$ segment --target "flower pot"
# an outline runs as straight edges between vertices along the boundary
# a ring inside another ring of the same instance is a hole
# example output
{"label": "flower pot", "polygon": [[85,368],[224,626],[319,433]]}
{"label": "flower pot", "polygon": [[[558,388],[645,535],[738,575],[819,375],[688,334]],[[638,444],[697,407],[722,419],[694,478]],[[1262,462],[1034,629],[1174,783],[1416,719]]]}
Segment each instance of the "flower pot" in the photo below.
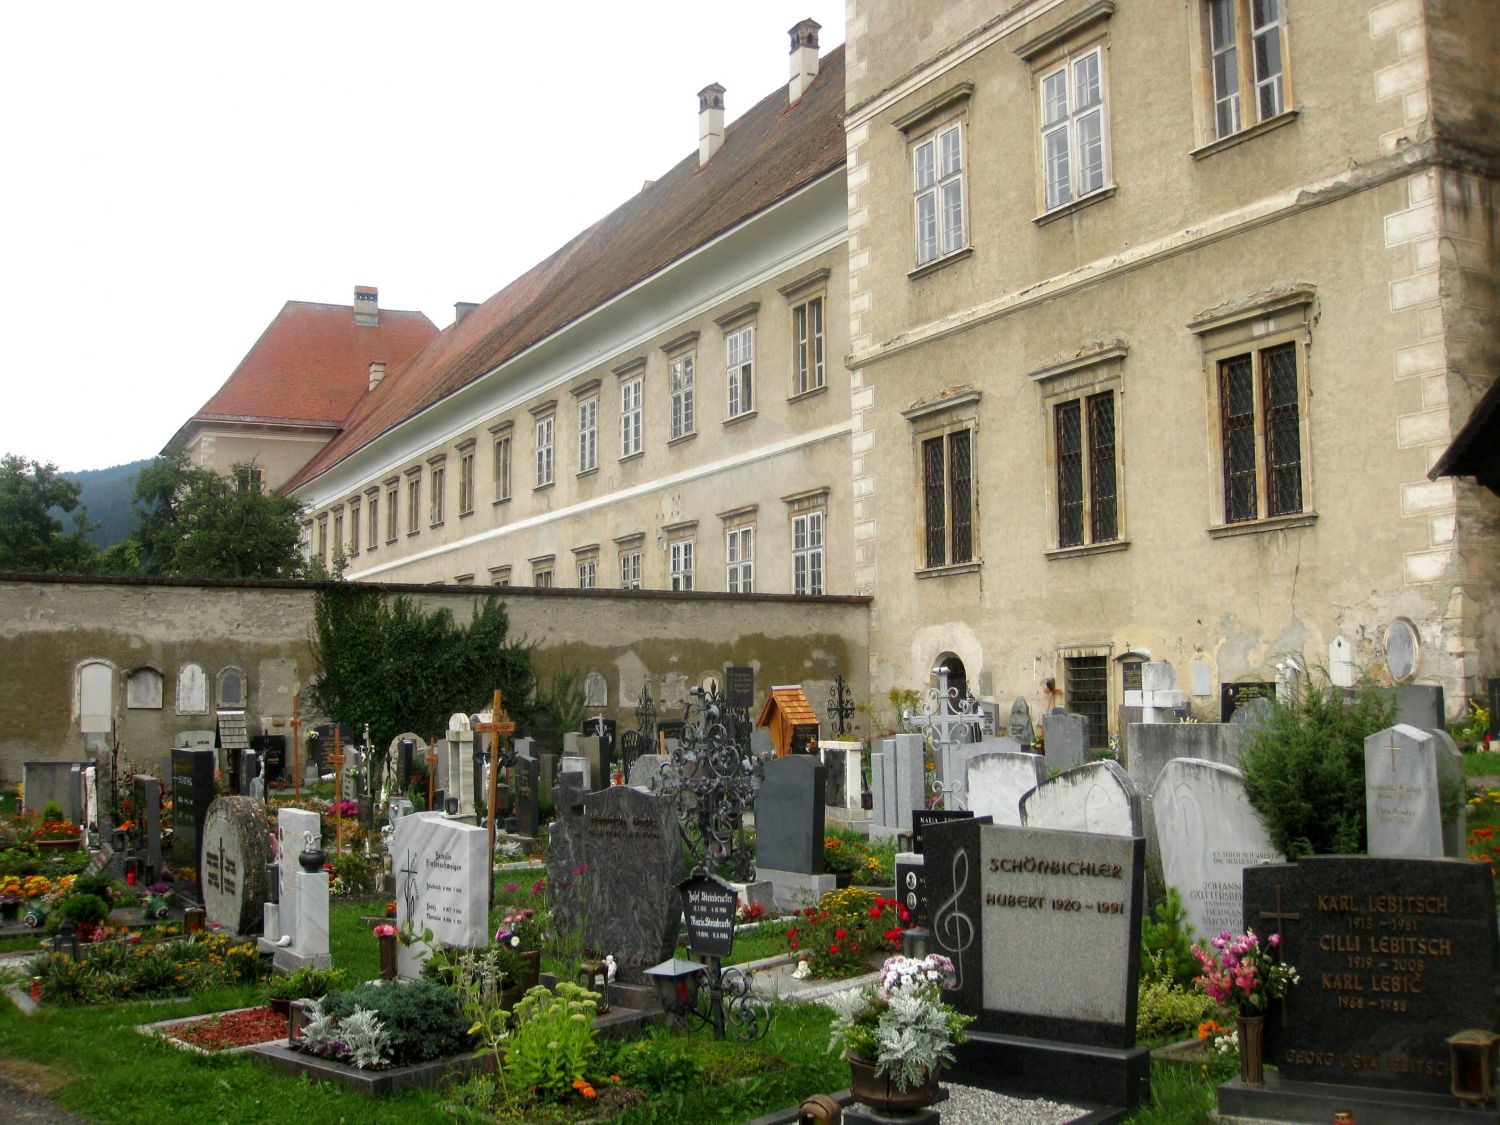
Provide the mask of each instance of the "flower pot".
{"label": "flower pot", "polygon": [[298,861],[303,870],[311,873],[315,873],[323,868],[325,861],[325,854],[321,847],[315,846],[303,850],[299,853]]}
{"label": "flower pot", "polygon": [[517,976],[516,984],[523,992],[537,986],[539,982],[541,950],[533,950],[520,953],[521,968]]}
{"label": "flower pot", "polygon": [[878,1112],[894,1115],[912,1113],[935,1102],[938,1094],[937,1072],[929,1070],[924,1083],[909,1090],[899,1090],[891,1077],[877,1073],[878,1064],[846,1053],[851,1073],[851,1092],[856,1099]]}
{"label": "flower pot", "polygon": [[397,936],[393,934],[387,934],[378,936],[380,957],[380,978],[386,980],[394,980],[397,975]]}
{"label": "flower pot", "polygon": [[288,997],[269,997],[268,1004],[272,1011],[285,1016],[289,1015],[292,1000]]}
{"label": "flower pot", "polygon": [[1243,1084],[1259,1086],[1264,1084],[1263,1065],[1263,1043],[1264,1017],[1240,1015],[1238,1019],[1237,1035],[1240,1064],[1240,1077]]}
{"label": "flower pot", "polygon": [[63,839],[34,841],[42,855],[69,853],[78,849],[82,839],[81,835]]}

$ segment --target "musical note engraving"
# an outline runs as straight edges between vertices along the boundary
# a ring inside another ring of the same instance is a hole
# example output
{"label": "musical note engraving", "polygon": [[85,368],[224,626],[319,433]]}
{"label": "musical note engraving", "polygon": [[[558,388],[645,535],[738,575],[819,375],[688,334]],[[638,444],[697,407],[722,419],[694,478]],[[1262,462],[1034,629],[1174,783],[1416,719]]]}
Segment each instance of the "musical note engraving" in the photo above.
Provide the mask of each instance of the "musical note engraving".
{"label": "musical note engraving", "polygon": [[955,853],[952,863],[951,872],[954,888],[953,894],[939,905],[933,917],[933,932],[939,946],[950,955],[955,967],[955,979],[951,990],[961,989],[963,985],[963,954],[972,944],[974,936],[974,923],[956,904],[967,887],[969,863],[967,852],[959,848]]}

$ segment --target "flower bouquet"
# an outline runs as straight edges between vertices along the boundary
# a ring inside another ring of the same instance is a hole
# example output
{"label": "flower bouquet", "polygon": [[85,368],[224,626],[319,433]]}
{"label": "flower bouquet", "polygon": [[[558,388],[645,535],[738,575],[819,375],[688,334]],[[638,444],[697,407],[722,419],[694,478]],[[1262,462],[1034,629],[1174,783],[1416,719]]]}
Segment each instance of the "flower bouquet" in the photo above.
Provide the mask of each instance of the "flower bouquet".
{"label": "flower bouquet", "polygon": [[[1300,979],[1294,967],[1280,960],[1280,935],[1270,935],[1263,944],[1255,932],[1247,930],[1244,935],[1234,936],[1227,930],[1209,942],[1212,952],[1195,946],[1193,952],[1203,969],[1197,983],[1215,1002],[1238,1012],[1238,1024],[1233,1041],[1239,1050],[1242,1082],[1255,1086],[1263,1083],[1262,1052],[1263,1016],[1271,1000],[1282,998]],[[1226,1049],[1221,1039],[1216,1039],[1216,1045],[1221,1051]]]}

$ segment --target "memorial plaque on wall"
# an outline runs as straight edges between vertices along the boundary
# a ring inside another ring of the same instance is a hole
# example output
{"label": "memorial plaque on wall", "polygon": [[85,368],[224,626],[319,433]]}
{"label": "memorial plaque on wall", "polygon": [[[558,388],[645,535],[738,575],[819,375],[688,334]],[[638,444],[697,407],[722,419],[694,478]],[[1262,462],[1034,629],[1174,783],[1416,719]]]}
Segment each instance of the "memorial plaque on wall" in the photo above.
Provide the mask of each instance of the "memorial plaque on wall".
{"label": "memorial plaque on wall", "polygon": [[748,709],[752,708],[754,703],[754,668],[746,666],[732,666],[725,669],[724,686],[726,705],[731,708]]}
{"label": "memorial plaque on wall", "polygon": [[1500,1015],[1497,993],[1497,946],[1492,879],[1487,866],[1464,860],[1350,857],[1310,857],[1296,863],[1251,867],[1244,872],[1244,924],[1264,937],[1280,933],[1284,959],[1297,968],[1301,981],[1265,1023],[1267,1061],[1279,1067],[1282,1078],[1443,1094],[1450,1090],[1448,1037],[1463,1028],[1494,1028]]}
{"label": "memorial plaque on wall", "polygon": [[923,829],[929,824],[961,819],[971,818],[975,815],[972,811],[962,810],[913,810],[912,817],[913,852],[923,854]]}
{"label": "memorial plaque on wall", "polygon": [[728,957],[732,951],[738,896],[733,886],[711,875],[695,877],[680,884],[687,933],[686,944],[689,952],[698,957]]}
{"label": "memorial plaque on wall", "polygon": [[1277,685],[1273,682],[1243,681],[1221,684],[1220,691],[1221,710],[1219,722],[1228,723],[1236,709],[1252,699],[1259,698],[1275,699]]}
{"label": "memorial plaque on wall", "polygon": [[192,868],[196,873],[200,866],[199,851],[203,827],[208,808],[214,798],[215,751],[178,748],[172,751],[173,806],[172,811],[173,834],[172,865],[177,868]]}

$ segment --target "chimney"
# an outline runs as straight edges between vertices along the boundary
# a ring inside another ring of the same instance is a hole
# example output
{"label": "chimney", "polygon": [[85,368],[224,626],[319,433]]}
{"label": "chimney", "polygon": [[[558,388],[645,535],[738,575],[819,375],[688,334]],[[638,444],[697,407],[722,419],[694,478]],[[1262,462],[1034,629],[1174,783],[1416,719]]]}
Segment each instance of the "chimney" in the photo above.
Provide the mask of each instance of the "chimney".
{"label": "chimney", "polygon": [[356,325],[379,327],[378,289],[366,286],[356,286],[354,293],[354,320]]}
{"label": "chimney", "polygon": [[368,390],[373,391],[381,382],[385,376],[386,364],[384,361],[372,361],[369,366],[369,375]]}
{"label": "chimney", "polygon": [[722,145],[724,137],[724,87],[714,82],[699,92],[699,112],[700,134],[699,161],[701,167],[709,161]]}
{"label": "chimney", "polygon": [[455,316],[454,325],[460,323],[472,312],[479,307],[478,303],[472,302],[455,302],[454,307]]}
{"label": "chimney", "polygon": [[789,102],[795,104],[817,76],[819,67],[818,34],[821,26],[809,17],[801,21],[789,30],[790,42],[790,78],[788,86]]}

